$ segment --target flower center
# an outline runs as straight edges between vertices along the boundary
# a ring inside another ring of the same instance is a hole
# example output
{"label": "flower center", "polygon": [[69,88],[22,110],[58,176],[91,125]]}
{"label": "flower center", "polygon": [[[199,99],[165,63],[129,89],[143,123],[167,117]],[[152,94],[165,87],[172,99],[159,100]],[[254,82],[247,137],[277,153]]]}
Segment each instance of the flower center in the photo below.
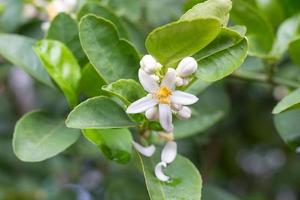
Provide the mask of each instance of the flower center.
{"label": "flower center", "polygon": [[164,104],[170,104],[170,98],[169,98],[172,93],[172,92],[168,87],[164,86],[162,87],[161,87],[155,95],[159,103]]}

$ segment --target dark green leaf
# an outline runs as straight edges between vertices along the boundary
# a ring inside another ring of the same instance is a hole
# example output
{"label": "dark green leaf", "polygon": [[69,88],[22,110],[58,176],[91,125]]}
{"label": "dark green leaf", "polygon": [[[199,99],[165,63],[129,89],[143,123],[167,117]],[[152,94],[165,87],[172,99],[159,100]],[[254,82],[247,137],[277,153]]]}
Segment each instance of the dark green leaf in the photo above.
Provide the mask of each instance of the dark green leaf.
{"label": "dark green leaf", "polygon": [[299,57],[300,49],[300,37],[290,42],[289,47],[289,54],[291,58],[294,63],[300,66],[300,55]]}
{"label": "dark green leaf", "polygon": [[273,110],[272,113],[274,114],[278,114],[288,109],[298,106],[300,103],[300,89],[296,90],[281,100],[276,106]]}
{"label": "dark green leaf", "polygon": [[226,191],[214,186],[209,185],[205,185],[203,189],[203,200],[220,200],[218,199],[227,200],[238,200],[238,198],[231,194],[227,192]]}

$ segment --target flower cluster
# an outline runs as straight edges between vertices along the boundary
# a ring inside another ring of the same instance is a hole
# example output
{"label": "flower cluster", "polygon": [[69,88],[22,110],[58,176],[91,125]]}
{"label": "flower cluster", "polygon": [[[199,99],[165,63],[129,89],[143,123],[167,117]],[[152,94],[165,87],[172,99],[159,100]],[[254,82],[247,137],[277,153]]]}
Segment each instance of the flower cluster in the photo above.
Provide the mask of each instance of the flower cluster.
{"label": "flower cluster", "polygon": [[[176,69],[172,68],[164,69],[162,65],[158,62],[150,55],[145,55],[140,62],[140,68],[138,74],[139,80],[144,89],[148,92],[148,95],[134,102],[128,107],[126,112],[130,114],[141,113],[145,113],[146,118],[152,121],[158,120],[167,135],[172,135],[174,127],[172,121],[173,114],[177,116],[180,119],[187,119],[191,117],[192,110],[187,106],[197,102],[198,98],[194,95],[175,89],[179,87],[188,85],[190,77],[197,69],[198,65],[194,58],[190,57],[187,57],[180,61]],[[172,137],[168,137],[169,140],[162,151],[161,157],[161,161],[155,168],[155,175],[162,181],[166,181],[170,178],[162,173],[162,167],[166,167],[169,164],[176,158],[177,150],[176,142],[172,141]],[[155,152],[155,147],[152,145],[148,147],[144,147],[135,142],[132,142],[135,148],[144,155],[150,157]],[[165,75],[162,71],[166,71]]]}

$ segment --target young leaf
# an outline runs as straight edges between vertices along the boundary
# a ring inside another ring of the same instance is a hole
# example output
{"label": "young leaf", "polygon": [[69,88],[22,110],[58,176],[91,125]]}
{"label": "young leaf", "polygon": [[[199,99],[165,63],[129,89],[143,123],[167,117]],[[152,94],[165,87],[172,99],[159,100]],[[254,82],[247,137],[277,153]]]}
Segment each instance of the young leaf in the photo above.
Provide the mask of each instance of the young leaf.
{"label": "young leaf", "polygon": [[131,127],[136,125],[129,118],[125,112],[122,107],[121,107],[116,103],[112,100],[106,97],[101,96],[97,97],[91,98],[83,102],[73,109],[69,115],[66,121],[66,125],[71,128],[86,129],[101,129],[122,128]]}
{"label": "young leaf", "polygon": [[49,158],[54,156],[63,151],[70,146],[77,140],[80,135],[80,131],[74,129],[70,129],[65,126],[63,119],[58,119],[50,117],[45,113],[40,111],[36,111],[27,114],[20,119],[17,123],[15,129],[13,137],[13,148],[16,155],[20,160],[28,162],[35,162],[42,161]]}
{"label": "young leaf", "polygon": [[83,129],[84,136],[91,142],[99,147],[106,158],[115,161],[119,163],[126,163],[130,160],[132,151],[132,137],[130,131],[127,129],[85,129],[84,131]]}
{"label": "young leaf", "polygon": [[211,82],[219,80],[231,74],[235,70],[242,65],[242,64],[247,56],[248,48],[248,43],[246,38],[245,38],[237,44],[227,49],[225,49],[205,58],[202,59],[198,61],[199,67],[196,74],[197,77],[205,81]]}
{"label": "young leaf", "polygon": [[299,55],[300,49],[300,37],[297,38],[289,43],[289,54],[291,58],[294,63],[300,66],[300,59]]}
{"label": "young leaf", "polygon": [[63,43],[56,41],[47,40],[43,40],[38,42],[34,48],[45,68],[48,72],[52,78],[57,84],[63,92],[68,101],[69,105],[72,107],[76,106],[78,101],[78,84],[80,80],[81,76],[81,72],[80,67],[77,62],[73,55],[70,51]]}
{"label": "young leaf", "polygon": [[15,65],[21,68],[33,77],[39,81],[51,87],[55,87],[54,86],[47,72],[44,68],[38,57],[35,53],[32,47],[36,42],[35,40],[22,36],[11,34],[0,34],[0,54],[6,59],[11,62]]}
{"label": "young leaf", "polygon": [[180,21],[174,22],[158,28],[151,32],[148,36],[146,40],[146,47],[149,53],[155,57],[162,65],[169,65],[174,63],[178,61],[187,56],[191,56],[200,50],[213,41],[220,31],[221,26],[220,22],[216,19],[209,18],[205,19],[200,18],[195,20],[187,21]]}
{"label": "young leaf", "polygon": [[128,105],[133,102],[145,96],[146,96],[146,94],[143,88],[140,84],[133,80],[129,79],[122,79],[102,87],[103,90],[116,96],[122,100],[126,105]]}
{"label": "young leaf", "polygon": [[88,62],[88,60],[81,46],[79,38],[79,33],[78,26],[76,22],[72,17],[65,13],[59,13],[54,19],[51,23],[51,25],[47,33],[47,39],[57,40],[62,42],[63,43],[71,50],[73,54],[77,59],[80,65],[83,66]]}
{"label": "young leaf", "polygon": [[82,6],[77,15],[78,22],[79,21],[85,16],[89,14],[93,14],[100,17],[104,18],[112,22],[116,27],[121,38],[123,38],[128,39],[128,35],[124,27],[123,23],[115,13],[113,13],[113,11],[103,6],[99,3],[93,2],[88,2]]}
{"label": "young leaf", "polygon": [[274,36],[272,26],[270,23],[262,13],[248,2],[244,0],[233,0],[233,8],[231,14],[233,21],[238,24],[245,25],[247,28],[247,34],[249,41],[249,53],[252,55],[262,56],[266,56],[270,51],[272,47]]}
{"label": "young leaf", "polygon": [[131,44],[124,40],[120,39],[116,29],[114,25],[110,22],[102,18],[97,17],[92,15],[89,15],[81,19],[80,26],[80,39],[83,47],[91,63],[102,76],[106,82],[110,83],[122,78],[137,79],[137,74],[139,67],[139,56],[137,52]]}
{"label": "young leaf", "polygon": [[206,2],[200,3],[196,5],[185,13],[180,19],[181,20],[191,20],[197,18],[213,18],[215,17],[219,19],[223,26],[226,26],[228,22],[229,18],[229,13],[232,7],[232,3],[231,0],[207,0]]}
{"label": "young leaf", "polygon": [[196,167],[187,159],[177,154],[175,161],[170,164],[165,170],[165,174],[172,178],[170,182],[160,182],[154,174],[154,169],[156,164],[160,161],[160,157],[158,152],[153,157],[149,158],[141,156],[139,156],[143,170],[148,191],[151,200],[159,200],[182,199],[197,200],[201,199],[201,195],[202,181],[201,177]]}
{"label": "young leaf", "polygon": [[298,89],[296,90],[281,100],[275,107],[272,112],[274,114],[278,114],[291,108],[296,107],[300,104],[300,89]]}

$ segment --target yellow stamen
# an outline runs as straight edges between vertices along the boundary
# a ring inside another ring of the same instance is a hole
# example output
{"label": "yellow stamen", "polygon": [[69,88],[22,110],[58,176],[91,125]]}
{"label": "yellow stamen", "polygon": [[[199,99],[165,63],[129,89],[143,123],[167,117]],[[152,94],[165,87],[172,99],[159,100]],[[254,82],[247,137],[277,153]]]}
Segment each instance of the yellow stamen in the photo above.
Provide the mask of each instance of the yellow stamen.
{"label": "yellow stamen", "polygon": [[159,103],[164,104],[170,104],[170,97],[172,93],[172,92],[168,87],[164,86],[162,87],[161,87],[155,95]]}

